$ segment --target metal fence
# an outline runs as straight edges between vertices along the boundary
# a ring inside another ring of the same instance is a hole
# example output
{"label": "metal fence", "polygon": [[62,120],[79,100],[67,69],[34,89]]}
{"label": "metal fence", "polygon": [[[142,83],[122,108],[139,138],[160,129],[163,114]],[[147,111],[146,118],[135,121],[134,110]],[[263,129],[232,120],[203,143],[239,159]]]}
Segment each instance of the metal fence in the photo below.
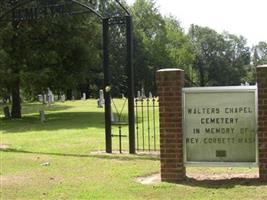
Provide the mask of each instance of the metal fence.
{"label": "metal fence", "polygon": [[136,98],[135,101],[135,114],[136,142],[136,150],[139,151],[158,151],[159,149],[159,110],[158,99],[154,97],[152,98]]}

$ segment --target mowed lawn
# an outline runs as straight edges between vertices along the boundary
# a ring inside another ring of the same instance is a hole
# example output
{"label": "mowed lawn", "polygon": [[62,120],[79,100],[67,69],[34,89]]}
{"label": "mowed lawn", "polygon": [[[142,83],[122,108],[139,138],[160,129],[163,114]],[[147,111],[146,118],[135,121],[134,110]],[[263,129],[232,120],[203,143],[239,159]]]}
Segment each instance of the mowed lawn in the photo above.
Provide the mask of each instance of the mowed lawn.
{"label": "mowed lawn", "polygon": [[[180,184],[158,183],[150,185],[143,185],[136,181],[138,177],[159,173],[160,169],[160,163],[158,157],[146,155],[131,155],[125,153],[121,154],[106,155],[102,153],[105,149],[104,118],[104,110],[96,107],[96,99],[87,101],[75,101],[63,103],[56,103],[49,108],[38,103],[24,104],[23,109],[24,118],[17,120],[0,120],[0,147],[1,161],[0,179],[1,183],[0,200],[7,200],[17,199],[21,200],[48,199],[54,200],[67,199],[150,199],[216,199],[220,200],[225,199],[244,199],[263,200],[267,199],[267,185],[254,179],[235,178],[221,181],[221,177],[229,177],[229,174],[251,177],[257,176],[257,169],[237,168],[187,168],[189,177],[202,177],[198,179],[189,178]],[[43,123],[40,122],[38,113],[39,109],[45,109],[47,121]],[[124,150],[128,150],[126,137],[123,142]],[[0,106],[0,116],[3,117],[2,108]],[[118,148],[115,138],[114,149]],[[124,103],[117,100],[119,106]],[[212,177],[218,180],[207,180]]]}

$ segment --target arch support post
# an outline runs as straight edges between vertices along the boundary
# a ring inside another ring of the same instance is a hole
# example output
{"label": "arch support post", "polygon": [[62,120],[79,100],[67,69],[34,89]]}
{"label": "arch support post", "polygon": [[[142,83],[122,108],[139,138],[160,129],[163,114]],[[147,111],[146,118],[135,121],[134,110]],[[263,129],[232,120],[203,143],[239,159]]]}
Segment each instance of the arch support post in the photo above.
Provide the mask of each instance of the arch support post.
{"label": "arch support post", "polygon": [[128,84],[128,113],[129,133],[129,152],[130,154],[134,154],[136,153],[135,144],[135,121],[134,102],[134,76],[133,57],[133,28],[132,17],[130,16],[126,16],[126,24],[127,44],[127,64]]}
{"label": "arch support post", "polygon": [[112,143],[111,124],[111,97],[110,93],[111,85],[111,75],[109,63],[109,18],[105,18],[104,20],[103,18],[103,60],[104,80],[104,88],[105,108],[105,133],[106,149],[106,153],[112,153]]}

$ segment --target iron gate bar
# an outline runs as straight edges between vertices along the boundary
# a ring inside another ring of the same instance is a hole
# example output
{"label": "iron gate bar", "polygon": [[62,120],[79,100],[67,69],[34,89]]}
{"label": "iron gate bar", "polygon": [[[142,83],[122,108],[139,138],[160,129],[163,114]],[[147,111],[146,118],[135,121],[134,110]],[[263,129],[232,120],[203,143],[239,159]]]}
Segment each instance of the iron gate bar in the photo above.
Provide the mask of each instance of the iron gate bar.
{"label": "iron gate bar", "polygon": [[136,105],[136,114],[135,112],[136,118],[136,122],[135,120],[136,124],[136,134],[137,146],[137,150],[139,150],[139,127],[138,123],[139,125],[138,118],[138,99],[136,99],[135,102],[136,102],[135,107]]}
{"label": "iron gate bar", "polygon": [[148,130],[148,148],[150,152],[150,122],[149,109],[150,111],[149,106],[149,101],[150,101],[148,97],[147,100],[147,114],[148,128],[147,126]]}
{"label": "iron gate bar", "polygon": [[141,99],[141,103],[142,109],[141,107],[142,117],[142,131],[143,145],[143,152],[145,149],[145,143],[144,128],[144,110],[143,105],[144,107],[143,101],[145,100]]}
{"label": "iron gate bar", "polygon": [[155,128],[156,124],[155,115],[156,117],[155,112],[155,100],[154,96],[152,100],[153,104],[153,120],[154,134],[154,151],[156,151],[156,129]]}

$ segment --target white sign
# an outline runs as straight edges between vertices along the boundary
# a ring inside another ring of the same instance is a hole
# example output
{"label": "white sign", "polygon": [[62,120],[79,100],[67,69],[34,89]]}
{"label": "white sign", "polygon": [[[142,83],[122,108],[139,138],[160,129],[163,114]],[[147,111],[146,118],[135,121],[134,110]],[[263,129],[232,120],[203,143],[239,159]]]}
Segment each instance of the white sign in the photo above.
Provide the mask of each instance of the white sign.
{"label": "white sign", "polygon": [[257,114],[256,99],[256,86],[245,86],[243,87],[220,87],[198,88],[185,88],[183,92],[184,116],[184,140],[185,164],[194,165],[213,163],[212,166],[219,165],[235,166],[236,165],[245,166],[257,163],[256,146],[257,146],[256,127],[256,118]]}

